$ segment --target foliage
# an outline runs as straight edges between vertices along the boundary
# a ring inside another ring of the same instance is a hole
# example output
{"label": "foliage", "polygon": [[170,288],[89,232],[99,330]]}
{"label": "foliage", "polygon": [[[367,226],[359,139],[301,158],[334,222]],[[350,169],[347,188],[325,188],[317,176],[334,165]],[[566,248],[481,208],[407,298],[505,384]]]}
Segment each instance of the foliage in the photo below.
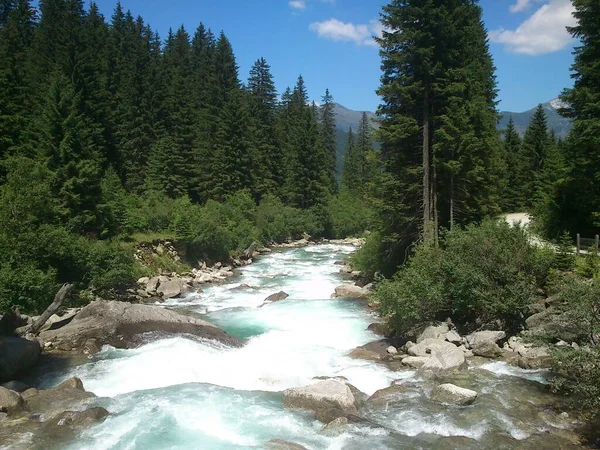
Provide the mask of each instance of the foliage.
{"label": "foliage", "polygon": [[332,232],[333,237],[338,238],[361,235],[370,228],[373,223],[374,212],[368,202],[346,190],[342,190],[338,196],[333,198],[330,202],[329,209],[331,214]]}
{"label": "foliage", "polygon": [[488,324],[510,330],[517,330],[523,324],[525,308],[535,297],[537,289],[542,283],[552,262],[548,258],[540,257],[537,250],[528,244],[527,237],[522,229],[512,228],[507,224],[488,220],[479,225],[472,225],[446,233],[441,238],[439,247],[426,243],[419,245],[412,257],[393,279],[382,283],[375,292],[375,297],[381,304],[383,314],[392,314],[398,330],[405,330],[409,327],[435,319],[444,320],[449,317],[465,331],[471,331]]}

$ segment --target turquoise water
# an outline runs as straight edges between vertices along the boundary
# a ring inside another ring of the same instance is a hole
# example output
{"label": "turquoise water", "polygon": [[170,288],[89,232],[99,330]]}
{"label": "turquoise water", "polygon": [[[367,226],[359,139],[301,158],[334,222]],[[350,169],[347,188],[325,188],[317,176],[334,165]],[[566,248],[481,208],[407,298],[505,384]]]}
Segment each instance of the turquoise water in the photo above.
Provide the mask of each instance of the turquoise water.
{"label": "turquoise water", "polygon": [[[344,281],[335,262],[355,251],[353,247],[322,245],[268,254],[246,268],[230,283],[207,288],[201,293],[169,301],[166,306],[199,314],[233,334],[248,340],[244,347],[232,349],[217,343],[176,337],[156,341],[134,350],[119,350],[107,347],[89,362],[55,378],[54,383],[71,376],[80,376],[86,389],[101,397],[98,402],[112,413],[106,421],[85,431],[70,449],[221,449],[263,448],[270,439],[283,439],[301,444],[310,449],[417,448],[497,448],[495,435],[514,440],[517,449],[521,441],[544,427],[540,424],[531,425],[545,398],[539,392],[545,377],[541,373],[516,369],[501,363],[490,363],[468,373],[468,384],[486,395],[473,406],[459,410],[434,404],[427,399],[432,384],[412,371],[393,372],[380,364],[345,357],[351,349],[378,338],[365,329],[374,319],[365,305],[348,299],[329,299],[335,287]],[[311,384],[317,376],[343,376],[368,395],[400,378],[408,388],[402,404],[379,409],[360,411],[362,415],[384,426],[351,426],[338,436],[328,437],[318,434],[323,426],[306,413],[288,410],[282,406],[281,393],[286,388]],[[290,294],[289,299],[260,307],[267,296],[281,290]],[[446,440],[459,438],[468,440],[460,443]]]}

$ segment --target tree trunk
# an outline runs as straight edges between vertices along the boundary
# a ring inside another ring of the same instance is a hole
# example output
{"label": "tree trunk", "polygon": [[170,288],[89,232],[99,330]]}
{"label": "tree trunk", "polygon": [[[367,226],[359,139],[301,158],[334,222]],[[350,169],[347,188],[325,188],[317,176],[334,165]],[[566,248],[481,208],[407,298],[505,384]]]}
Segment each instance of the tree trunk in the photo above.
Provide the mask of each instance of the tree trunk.
{"label": "tree trunk", "polygon": [[434,222],[433,225],[433,237],[437,246],[438,242],[439,232],[439,224],[438,203],[437,180],[437,167],[435,158],[434,156],[432,164],[433,170],[432,195],[432,217]]}
{"label": "tree trunk", "polygon": [[430,222],[431,215],[430,206],[430,141],[429,96],[428,87],[425,85],[423,103],[423,219],[424,239],[426,240],[431,237]]}
{"label": "tree trunk", "polygon": [[70,293],[74,285],[68,284],[64,284],[60,289],[56,295],[53,302],[43,313],[39,318],[26,332],[33,334],[37,334],[42,327],[46,322],[59,308],[64,300]]}

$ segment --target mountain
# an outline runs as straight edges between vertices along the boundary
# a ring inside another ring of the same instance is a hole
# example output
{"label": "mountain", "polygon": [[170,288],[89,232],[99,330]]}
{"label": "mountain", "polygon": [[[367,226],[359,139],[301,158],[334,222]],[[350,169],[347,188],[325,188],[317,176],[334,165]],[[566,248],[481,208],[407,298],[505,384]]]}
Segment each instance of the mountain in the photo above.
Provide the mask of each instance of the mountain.
{"label": "mountain", "polygon": [[[363,111],[356,111],[345,107],[335,102],[335,108],[337,132],[337,164],[336,171],[339,177],[342,173],[345,148],[348,137],[348,131],[351,126],[355,134],[362,117]],[[378,125],[375,121],[377,117],[374,112],[366,111],[367,115],[373,122],[373,127],[378,128]]]}
{"label": "mountain", "polygon": [[[565,138],[568,134],[572,125],[570,119],[562,117],[557,110],[564,106],[564,103],[559,99],[554,99],[543,104],[542,105],[546,113],[548,121],[548,127],[555,130],[557,136]],[[517,130],[522,136],[525,133],[526,129],[534,114],[537,106],[525,112],[517,113],[504,111],[500,113],[501,118],[497,126],[499,130],[503,130],[506,128],[509,118],[512,116],[514,122]]]}

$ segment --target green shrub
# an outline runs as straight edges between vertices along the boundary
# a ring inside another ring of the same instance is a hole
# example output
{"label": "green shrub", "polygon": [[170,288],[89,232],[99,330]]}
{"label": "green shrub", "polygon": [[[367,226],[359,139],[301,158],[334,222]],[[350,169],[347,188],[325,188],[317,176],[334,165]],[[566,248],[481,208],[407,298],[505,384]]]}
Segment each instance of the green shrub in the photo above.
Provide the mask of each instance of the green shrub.
{"label": "green shrub", "polygon": [[382,269],[380,265],[385,259],[383,256],[384,250],[380,234],[377,232],[372,232],[366,239],[365,243],[355,254],[351,256],[351,264],[354,269],[361,271],[362,275],[368,279],[373,279],[378,272],[380,273]]}
{"label": "green shrub", "polygon": [[470,331],[486,325],[517,331],[523,323],[525,308],[530,304],[547,273],[550,263],[547,256],[530,245],[523,230],[511,227],[506,223],[489,220],[478,226],[473,225],[441,235],[439,248],[428,244],[420,245],[408,262],[391,281],[382,283],[375,292],[375,299],[380,302],[384,314],[392,314],[400,331],[431,320],[443,320],[449,317],[465,331]]}
{"label": "green shrub", "polygon": [[56,270],[52,268],[48,268],[44,270],[37,268],[35,262],[30,262],[25,264],[16,266],[12,266],[3,263],[0,267],[0,312],[9,310],[19,308],[22,313],[31,314],[35,314],[44,310],[51,302],[54,296],[60,287],[60,283],[57,283]]}
{"label": "green shrub", "polygon": [[131,253],[116,242],[104,241],[91,241],[88,252],[87,266],[89,270],[88,276],[90,285],[100,294],[112,291],[120,291],[132,286],[135,282],[134,261]]}
{"label": "green shrub", "polygon": [[352,194],[344,189],[338,196],[331,199],[329,206],[331,216],[332,232],[333,237],[338,238],[363,235],[364,231],[369,229],[373,221],[374,213],[372,209],[365,200]]}

